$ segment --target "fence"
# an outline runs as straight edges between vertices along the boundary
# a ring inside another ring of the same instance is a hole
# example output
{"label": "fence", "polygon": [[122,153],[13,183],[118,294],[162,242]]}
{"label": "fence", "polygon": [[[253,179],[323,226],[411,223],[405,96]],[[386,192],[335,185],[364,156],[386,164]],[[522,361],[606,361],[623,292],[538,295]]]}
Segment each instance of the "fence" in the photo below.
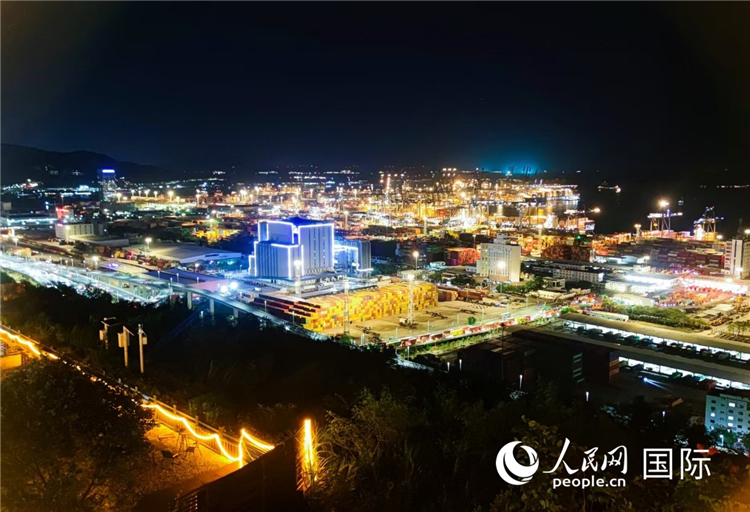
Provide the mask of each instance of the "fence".
{"label": "fence", "polygon": [[152,410],[156,421],[177,432],[181,433],[187,430],[199,444],[233,461],[250,462],[274,447],[254,438],[243,431],[240,437],[228,435],[221,430],[204,423],[189,415],[178,411],[175,406],[168,405],[141,392],[136,388],[129,386],[118,379],[112,379],[103,372],[96,371],[77,361],[67,358],[63,358],[52,349],[4,325],[0,325],[0,333],[21,338],[27,343],[35,345],[40,354],[61,361],[74,367],[84,373],[92,376],[110,386],[120,388],[129,394],[142,400],[142,406]]}

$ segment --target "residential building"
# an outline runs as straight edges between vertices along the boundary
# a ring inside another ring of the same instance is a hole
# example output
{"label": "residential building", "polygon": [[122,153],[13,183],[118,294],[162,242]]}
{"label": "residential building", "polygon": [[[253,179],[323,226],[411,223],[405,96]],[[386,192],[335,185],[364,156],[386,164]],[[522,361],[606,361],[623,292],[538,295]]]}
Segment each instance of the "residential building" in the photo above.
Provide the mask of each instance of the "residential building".
{"label": "residential building", "polygon": [[750,396],[736,392],[713,391],[706,396],[705,421],[706,428],[711,430],[716,429],[724,429],[740,434],[744,434],[748,432],[748,423],[750,419],[748,415],[750,410]]}
{"label": "residential building", "polygon": [[750,276],[750,238],[735,238],[726,242],[724,248],[724,267],[730,275],[736,278],[744,279]]}

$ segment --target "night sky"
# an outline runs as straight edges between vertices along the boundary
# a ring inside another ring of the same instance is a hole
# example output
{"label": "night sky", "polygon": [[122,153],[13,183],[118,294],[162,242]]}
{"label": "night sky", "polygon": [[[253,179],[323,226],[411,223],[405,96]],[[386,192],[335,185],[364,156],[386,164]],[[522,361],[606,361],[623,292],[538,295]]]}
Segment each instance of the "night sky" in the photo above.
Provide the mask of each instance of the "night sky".
{"label": "night sky", "polygon": [[285,3],[15,3],[2,3],[2,141],[64,151],[84,149],[105,153],[119,159],[189,170],[221,168],[258,169],[275,165],[316,164],[332,168],[356,164],[368,170],[389,164],[501,168],[526,165],[553,170],[594,169],[638,175],[652,172],[693,173],[717,166],[750,169],[750,3],[701,4],[591,3]]}

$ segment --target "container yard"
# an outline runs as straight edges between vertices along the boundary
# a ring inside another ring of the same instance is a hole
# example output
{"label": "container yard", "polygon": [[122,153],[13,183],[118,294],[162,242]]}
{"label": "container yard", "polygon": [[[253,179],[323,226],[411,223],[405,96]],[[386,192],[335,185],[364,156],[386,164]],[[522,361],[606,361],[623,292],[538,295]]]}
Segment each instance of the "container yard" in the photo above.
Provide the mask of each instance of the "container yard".
{"label": "container yard", "polygon": [[596,251],[597,256],[613,257],[636,256],[648,256],[650,265],[663,268],[679,268],[688,267],[698,269],[702,269],[706,272],[719,272],[723,267],[723,249],[717,249],[714,244],[703,242],[682,242],[669,239],[648,239],[635,242],[601,246]]}
{"label": "container yard", "polygon": [[[293,298],[262,294],[254,300],[254,304],[281,318],[291,321],[313,331],[318,332],[343,326],[347,299],[348,305],[349,319],[351,323],[358,323],[390,316],[407,314],[409,304],[409,285],[405,282],[377,288],[352,292],[347,295],[339,294],[301,300]],[[419,311],[435,306],[438,301],[438,293],[435,284],[423,282],[413,283],[414,310]]]}

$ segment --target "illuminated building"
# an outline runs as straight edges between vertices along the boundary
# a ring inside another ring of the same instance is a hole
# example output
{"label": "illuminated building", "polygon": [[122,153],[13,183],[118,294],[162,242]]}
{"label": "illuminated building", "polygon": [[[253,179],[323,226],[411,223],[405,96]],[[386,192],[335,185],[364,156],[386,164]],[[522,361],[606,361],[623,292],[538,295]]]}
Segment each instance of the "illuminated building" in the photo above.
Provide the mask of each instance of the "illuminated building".
{"label": "illuminated building", "polygon": [[516,244],[510,244],[508,238],[503,234],[499,234],[494,243],[484,243],[480,244],[480,258],[477,262],[477,271],[480,276],[492,278],[496,280],[508,280],[512,282],[520,281],[521,255],[521,247]]}
{"label": "illuminated building", "polygon": [[721,391],[710,392],[706,397],[705,420],[705,425],[709,430],[718,429],[744,434],[748,432],[748,423],[750,423],[750,399],[747,395],[743,395],[732,393],[731,394]]}
{"label": "illuminated building", "polygon": [[297,277],[295,264],[298,260],[299,277],[324,273],[333,271],[335,262],[334,255],[334,223],[319,222],[297,218],[288,221],[264,220],[258,222],[258,238],[254,245],[254,253],[250,258],[250,273],[255,276],[273,279],[293,279]]}
{"label": "illuminated building", "polygon": [[744,279],[750,276],[750,239],[744,238],[735,238],[726,242],[724,249],[724,267],[730,275],[736,278]]}
{"label": "illuminated building", "polygon": [[102,201],[113,201],[117,193],[116,176],[116,171],[113,169],[99,169],[98,174],[99,182],[101,190],[101,197]]}
{"label": "illuminated building", "polygon": [[592,283],[601,283],[604,279],[604,272],[596,270],[583,269],[555,268],[553,271],[553,277],[565,279],[567,281],[586,281]]}
{"label": "illuminated building", "polygon": [[75,223],[63,224],[57,223],[55,226],[55,234],[56,238],[67,241],[70,241],[71,237],[94,235],[94,225],[91,223]]}
{"label": "illuminated building", "polygon": [[366,240],[345,240],[338,241],[334,247],[336,258],[337,265],[342,267],[347,270],[356,267],[357,270],[363,272],[372,270],[371,245],[370,241]]}

